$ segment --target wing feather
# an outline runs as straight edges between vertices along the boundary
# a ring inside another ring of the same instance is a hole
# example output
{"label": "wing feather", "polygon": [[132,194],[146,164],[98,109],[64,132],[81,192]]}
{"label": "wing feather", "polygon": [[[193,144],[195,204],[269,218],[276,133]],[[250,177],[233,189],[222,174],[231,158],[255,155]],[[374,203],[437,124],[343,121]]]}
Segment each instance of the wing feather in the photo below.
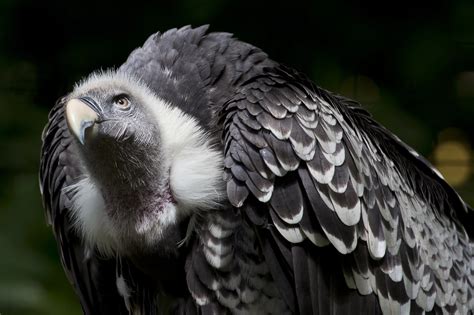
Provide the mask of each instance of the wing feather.
{"label": "wing feather", "polygon": [[[233,175],[228,180],[229,201],[251,219],[257,230],[271,271],[289,307],[302,313],[336,313],[346,308],[333,305],[321,296],[323,284],[331,288],[333,279],[323,279],[319,273],[324,272],[339,274],[348,291],[346,304],[362,308],[361,300],[375,313],[394,314],[441,309],[458,310],[462,313],[473,304],[473,243],[457,219],[467,207],[458,196],[432,169],[428,162],[378,124],[356,103],[318,88],[294,71],[281,67],[268,68],[266,73],[241,86],[234,101],[229,102],[221,119],[224,126],[226,165]],[[337,259],[329,268],[319,261],[321,254],[328,251]],[[339,300],[342,291],[331,289],[329,299]],[[248,153],[236,158],[233,149]],[[272,223],[270,234],[266,222]],[[325,247],[329,242],[333,247]]]}

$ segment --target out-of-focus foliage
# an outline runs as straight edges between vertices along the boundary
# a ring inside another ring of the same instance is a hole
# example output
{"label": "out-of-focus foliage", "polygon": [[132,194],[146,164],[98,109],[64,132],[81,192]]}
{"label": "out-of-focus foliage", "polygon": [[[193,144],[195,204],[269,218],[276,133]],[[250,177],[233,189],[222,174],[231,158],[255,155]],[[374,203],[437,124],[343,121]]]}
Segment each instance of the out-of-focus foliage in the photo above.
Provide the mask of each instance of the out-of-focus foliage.
{"label": "out-of-focus foliage", "polygon": [[[474,141],[474,6],[470,0],[420,4],[408,3],[389,8],[380,2],[326,1],[280,2],[215,0],[194,0],[151,2],[87,1],[80,2],[20,0],[0,0],[0,314],[80,314],[80,309],[60,265],[52,233],[45,222],[39,194],[37,175],[41,130],[47,118],[47,113],[57,98],[70,91],[73,83],[93,70],[120,65],[132,49],[139,45],[153,32],[186,25],[211,24],[211,30],[232,32],[238,37],[262,48],[276,60],[298,69],[309,75],[318,85],[361,101],[377,119],[415,148],[438,164],[442,170],[467,170],[463,180],[454,182],[458,190],[470,204],[474,204],[471,148]],[[445,150],[458,146],[458,141],[464,150]]]}

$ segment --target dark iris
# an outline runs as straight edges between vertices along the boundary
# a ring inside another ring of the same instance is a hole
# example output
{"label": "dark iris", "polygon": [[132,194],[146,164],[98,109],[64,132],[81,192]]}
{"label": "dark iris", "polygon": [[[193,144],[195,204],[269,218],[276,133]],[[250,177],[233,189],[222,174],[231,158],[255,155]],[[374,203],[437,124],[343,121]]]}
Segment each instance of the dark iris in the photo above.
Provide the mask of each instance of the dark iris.
{"label": "dark iris", "polygon": [[126,109],[129,108],[130,104],[130,102],[126,95],[124,95],[122,94],[115,97],[113,101],[115,105],[116,105],[122,109]]}

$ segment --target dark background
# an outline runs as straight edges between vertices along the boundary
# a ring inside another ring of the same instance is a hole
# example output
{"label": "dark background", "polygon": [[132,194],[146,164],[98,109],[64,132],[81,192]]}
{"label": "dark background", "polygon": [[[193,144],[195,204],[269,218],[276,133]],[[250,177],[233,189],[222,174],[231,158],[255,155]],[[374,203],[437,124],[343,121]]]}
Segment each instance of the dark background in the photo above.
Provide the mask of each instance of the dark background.
{"label": "dark background", "polygon": [[53,237],[45,223],[39,193],[37,175],[41,131],[47,119],[47,113],[57,98],[70,91],[74,82],[96,69],[119,66],[133,49],[142,44],[151,33],[189,24],[195,26],[211,24],[211,31],[226,31],[263,49],[274,59],[304,72],[320,86],[359,100],[386,126],[434,162],[468,202],[474,205],[471,148],[474,137],[474,4],[470,1],[400,3],[383,6],[379,3],[348,1],[303,2],[195,0],[156,2],[131,1],[121,4],[117,1],[16,1],[0,0],[0,314],[79,314],[80,309],[60,266]]}

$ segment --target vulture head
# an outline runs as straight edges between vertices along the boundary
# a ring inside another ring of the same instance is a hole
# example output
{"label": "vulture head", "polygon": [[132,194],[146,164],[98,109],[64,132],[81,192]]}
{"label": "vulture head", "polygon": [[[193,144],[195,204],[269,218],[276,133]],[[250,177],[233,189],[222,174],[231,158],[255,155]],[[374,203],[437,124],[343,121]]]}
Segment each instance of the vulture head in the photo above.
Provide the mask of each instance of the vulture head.
{"label": "vulture head", "polygon": [[[69,129],[80,144],[80,150],[91,174],[105,189],[112,184],[114,189],[110,191],[116,191],[125,185],[130,192],[130,187],[137,187],[147,184],[169,186],[166,182],[169,178],[161,141],[159,123],[152,113],[151,107],[159,101],[149,93],[130,84],[116,80],[98,80],[93,84],[89,84],[76,90],[66,104],[66,117]],[[120,191],[121,195],[127,191]],[[148,182],[143,178],[152,180]]]}
{"label": "vulture head", "polygon": [[[75,202],[77,223],[92,244],[107,251],[144,251],[160,249],[161,240],[166,239],[163,243],[170,248],[176,248],[176,243],[169,241],[174,238],[178,242],[184,235],[178,228],[180,221],[211,205],[215,206],[223,197],[220,188],[222,158],[196,120],[179,109],[157,97],[149,88],[138,79],[123,72],[110,71],[93,75],[79,84],[67,98],[65,108],[65,115],[69,131],[74,137],[88,177],[74,187],[79,190]],[[84,209],[90,209],[91,195],[96,204],[93,208],[101,208],[92,215]]]}
{"label": "vulture head", "polygon": [[[70,131],[80,143],[79,147],[83,158],[91,174],[101,185],[107,191],[110,185],[110,191],[125,194],[131,191],[131,186],[137,189],[144,185],[159,185],[161,189],[167,189],[169,178],[169,169],[161,140],[160,123],[153,111],[153,106],[158,103],[162,103],[143,85],[138,80],[123,74],[114,76],[110,75],[95,75],[78,86],[68,100],[65,109],[68,126]],[[127,189],[122,192],[121,188]],[[159,187],[148,187],[155,189]]]}

